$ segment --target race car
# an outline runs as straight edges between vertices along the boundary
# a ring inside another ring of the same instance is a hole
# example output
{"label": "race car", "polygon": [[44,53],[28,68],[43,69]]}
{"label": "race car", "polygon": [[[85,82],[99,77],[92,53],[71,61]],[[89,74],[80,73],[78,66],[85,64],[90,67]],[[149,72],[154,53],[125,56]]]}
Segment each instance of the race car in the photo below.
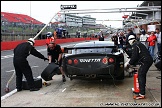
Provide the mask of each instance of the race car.
{"label": "race car", "polygon": [[118,50],[117,46],[114,45],[114,42],[110,41],[91,41],[89,42],[85,42],[76,44],[72,47],[67,48],[67,47],[64,48],[64,52],[66,52],[63,57],[63,71],[65,72],[66,76],[70,78],[71,80],[75,78],[111,78],[119,80],[123,80],[124,78],[124,55],[122,49]]}

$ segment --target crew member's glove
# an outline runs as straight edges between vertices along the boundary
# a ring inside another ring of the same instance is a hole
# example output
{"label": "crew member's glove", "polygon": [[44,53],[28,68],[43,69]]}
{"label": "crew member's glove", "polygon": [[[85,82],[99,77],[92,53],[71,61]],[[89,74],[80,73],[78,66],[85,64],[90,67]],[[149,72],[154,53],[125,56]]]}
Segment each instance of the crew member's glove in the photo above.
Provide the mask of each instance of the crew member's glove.
{"label": "crew member's glove", "polygon": [[126,62],[124,65],[124,66],[127,70],[130,66],[129,62]]}
{"label": "crew member's glove", "polygon": [[56,64],[59,65],[59,61],[58,60]]}
{"label": "crew member's glove", "polygon": [[50,60],[48,58],[44,58],[44,61],[48,60],[46,61]]}
{"label": "crew member's glove", "polygon": [[59,65],[59,61],[57,60],[55,60],[55,64]]}

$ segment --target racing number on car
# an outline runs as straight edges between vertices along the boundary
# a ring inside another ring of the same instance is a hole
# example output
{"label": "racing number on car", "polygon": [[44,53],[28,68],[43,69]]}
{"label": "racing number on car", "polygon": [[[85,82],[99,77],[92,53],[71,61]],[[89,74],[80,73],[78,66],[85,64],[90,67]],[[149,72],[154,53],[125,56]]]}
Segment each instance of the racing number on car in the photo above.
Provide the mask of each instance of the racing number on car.
{"label": "racing number on car", "polygon": [[79,59],[80,62],[100,62],[102,60],[100,59]]}

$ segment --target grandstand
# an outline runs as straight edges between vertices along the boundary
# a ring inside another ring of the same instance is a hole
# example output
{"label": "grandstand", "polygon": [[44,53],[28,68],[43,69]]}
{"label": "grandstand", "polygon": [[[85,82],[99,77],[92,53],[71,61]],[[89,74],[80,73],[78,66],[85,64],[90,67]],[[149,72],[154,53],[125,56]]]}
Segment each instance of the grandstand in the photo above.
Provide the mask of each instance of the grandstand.
{"label": "grandstand", "polygon": [[20,40],[35,36],[38,30],[42,29],[42,26],[43,28],[45,24],[27,15],[14,13],[5,12],[1,12],[1,38],[3,41],[6,40]]}
{"label": "grandstand", "polygon": [[12,22],[17,23],[32,24],[30,23],[35,24],[41,25],[42,23],[43,25],[43,23],[27,15],[19,14],[5,12],[1,12],[1,21],[7,21],[11,23],[11,22],[14,23]]}

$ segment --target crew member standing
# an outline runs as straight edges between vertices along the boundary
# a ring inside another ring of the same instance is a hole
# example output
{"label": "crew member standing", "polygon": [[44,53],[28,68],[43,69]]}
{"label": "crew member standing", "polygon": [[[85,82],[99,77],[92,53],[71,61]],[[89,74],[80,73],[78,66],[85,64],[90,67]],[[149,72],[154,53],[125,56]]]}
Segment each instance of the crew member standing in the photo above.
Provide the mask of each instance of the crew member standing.
{"label": "crew member standing", "polygon": [[13,52],[14,52],[13,62],[16,74],[16,85],[17,91],[21,91],[22,89],[22,81],[23,75],[24,75],[26,79],[30,89],[30,91],[38,91],[39,89],[40,88],[36,88],[34,84],[34,81],[31,68],[29,65],[28,60],[27,62],[27,58],[31,53],[34,56],[44,60],[49,60],[45,57],[33,47],[35,42],[33,38],[29,38],[27,42],[22,43],[18,45],[17,46],[14,50]]}
{"label": "crew member standing", "polygon": [[48,44],[53,41],[55,40],[55,36],[54,38],[52,32],[49,32],[47,33],[46,44],[48,48]]}
{"label": "crew member standing", "polygon": [[138,63],[139,65],[140,63],[140,66],[138,70],[138,77],[139,87],[140,91],[138,95],[133,98],[136,99],[144,99],[145,97],[145,93],[146,79],[146,75],[153,62],[153,59],[150,54],[148,50],[145,45],[138,41],[136,39],[134,35],[130,35],[128,38],[128,41],[129,43],[132,47],[132,55],[129,62],[126,62],[125,66],[133,65]]}
{"label": "crew member standing", "polygon": [[[56,39],[56,37],[54,37],[53,36],[52,32],[49,32],[48,31],[46,40],[47,50],[48,48],[49,43],[55,41]],[[55,34],[53,35],[55,36]],[[48,55],[48,54],[47,53],[47,55]]]}

